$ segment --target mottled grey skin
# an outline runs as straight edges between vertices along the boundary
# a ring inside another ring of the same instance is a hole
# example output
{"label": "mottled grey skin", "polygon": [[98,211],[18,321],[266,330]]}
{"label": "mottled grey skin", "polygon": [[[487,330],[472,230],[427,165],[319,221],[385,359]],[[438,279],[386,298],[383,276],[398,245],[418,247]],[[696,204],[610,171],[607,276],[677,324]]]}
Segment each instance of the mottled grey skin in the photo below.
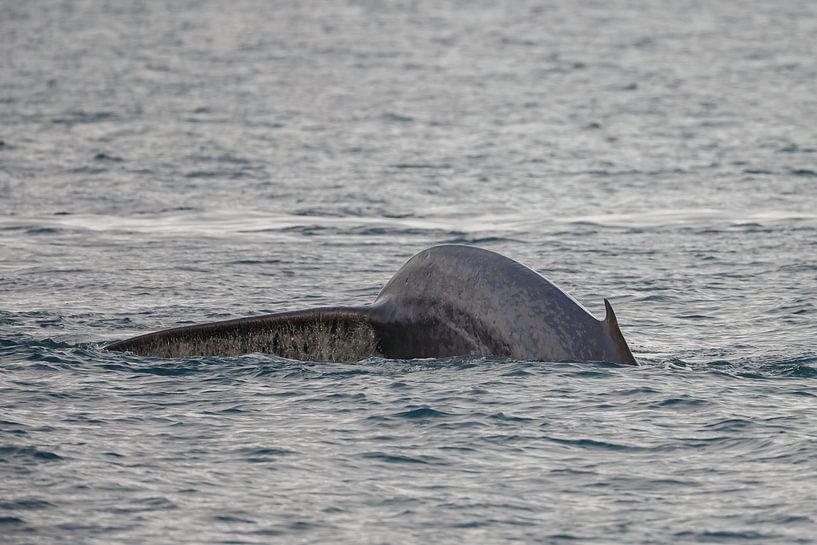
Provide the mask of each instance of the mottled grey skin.
{"label": "mottled grey skin", "polygon": [[295,359],[334,361],[356,361],[371,356],[394,358],[443,357],[461,355],[495,355],[527,360],[566,361],[602,361],[637,365],[619,328],[611,306],[605,299],[607,317],[599,321],[575,300],[538,273],[500,254],[470,246],[444,245],[425,250],[411,258],[382,289],[372,305],[361,307],[330,307],[283,313],[172,329],[140,336],[108,346],[109,350],[128,351],[143,355],[166,357],[233,355],[254,352],[264,352]]}

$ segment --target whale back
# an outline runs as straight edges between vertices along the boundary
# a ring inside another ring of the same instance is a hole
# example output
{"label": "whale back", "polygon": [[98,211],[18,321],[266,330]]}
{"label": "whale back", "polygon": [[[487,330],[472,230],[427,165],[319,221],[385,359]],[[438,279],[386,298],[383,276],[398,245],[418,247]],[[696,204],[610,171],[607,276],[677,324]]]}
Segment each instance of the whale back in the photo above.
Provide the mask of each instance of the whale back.
{"label": "whale back", "polygon": [[608,320],[598,321],[578,302],[546,278],[522,264],[494,252],[469,246],[444,245],[428,249],[412,257],[382,289],[374,303],[372,318],[378,325],[381,351],[389,357],[441,357],[465,354],[501,355],[520,359],[558,361],[573,360],[636,363],[621,333],[611,307],[607,302]]}
{"label": "whale back", "polygon": [[541,275],[515,261],[493,252],[468,246],[445,245],[431,248],[412,257],[385,285],[372,305],[360,307],[325,307],[181,327],[146,334],[109,345],[105,349],[158,357],[225,356],[262,352],[294,359],[328,361],[357,361],[372,356],[391,358],[444,357],[462,355],[493,355],[532,360],[591,360],[636,364],[619,327],[611,306],[606,300],[607,316],[604,321],[597,320],[575,300]]}

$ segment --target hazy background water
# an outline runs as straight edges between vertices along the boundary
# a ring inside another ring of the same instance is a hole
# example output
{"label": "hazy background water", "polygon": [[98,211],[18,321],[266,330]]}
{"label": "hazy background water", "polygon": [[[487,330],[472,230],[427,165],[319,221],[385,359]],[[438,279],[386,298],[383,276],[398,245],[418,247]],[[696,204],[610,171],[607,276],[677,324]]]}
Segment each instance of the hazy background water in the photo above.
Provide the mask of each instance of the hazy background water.
{"label": "hazy background water", "polygon": [[[607,543],[813,543],[817,541],[817,348],[814,341],[817,268],[817,5],[811,2],[199,2],[0,2],[0,541],[14,543],[264,543],[594,542]],[[473,244],[504,253],[546,274],[600,317],[609,296],[641,368],[511,361],[493,358],[404,361],[372,360],[353,365],[295,362],[261,355],[165,361],[103,352],[104,343],[164,327],[317,305],[367,303],[407,258],[427,246],[445,242]]]}

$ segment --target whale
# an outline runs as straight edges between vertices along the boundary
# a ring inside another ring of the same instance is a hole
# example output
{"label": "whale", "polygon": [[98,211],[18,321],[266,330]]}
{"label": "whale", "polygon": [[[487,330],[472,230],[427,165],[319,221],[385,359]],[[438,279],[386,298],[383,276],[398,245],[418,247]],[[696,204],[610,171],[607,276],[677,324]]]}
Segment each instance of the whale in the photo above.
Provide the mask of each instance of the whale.
{"label": "whale", "polygon": [[169,358],[200,356],[234,356],[251,353],[265,353],[296,360],[350,362],[376,357],[391,359],[439,358],[458,356],[495,356],[534,361],[596,361],[632,365],[637,363],[622,333],[610,302],[605,298],[606,318],[599,320],[577,301],[541,274],[514,260],[495,252],[471,246],[450,244],[431,247],[414,255],[391,277],[371,304],[360,306],[333,306],[283,312],[175,328],[145,334],[108,345],[105,349],[145,356]]}

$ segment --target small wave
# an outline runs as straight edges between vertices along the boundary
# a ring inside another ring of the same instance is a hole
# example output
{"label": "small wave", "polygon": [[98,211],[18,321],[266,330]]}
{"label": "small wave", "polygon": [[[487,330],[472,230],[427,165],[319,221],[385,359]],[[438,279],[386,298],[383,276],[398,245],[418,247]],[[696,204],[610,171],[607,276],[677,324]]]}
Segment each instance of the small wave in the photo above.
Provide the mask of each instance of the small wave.
{"label": "small wave", "polygon": [[400,170],[438,170],[449,169],[453,167],[449,164],[445,163],[440,164],[422,163],[399,163],[390,165],[393,168]]}
{"label": "small wave", "polygon": [[233,179],[242,178],[250,175],[242,170],[195,170],[185,174],[184,176],[191,179],[204,178],[210,178]]}
{"label": "small wave", "polygon": [[807,363],[796,363],[790,364],[777,365],[774,370],[779,373],[780,376],[792,378],[808,378],[810,379],[817,378],[817,367],[811,365]]}
{"label": "small wave", "polygon": [[729,361],[717,361],[709,362],[704,368],[728,375],[733,377],[764,380],[786,378],[804,378],[808,379],[817,378],[817,355],[810,353],[794,356],[774,356],[756,359]]}
{"label": "small wave", "polygon": [[27,235],[33,235],[37,236],[42,235],[55,235],[63,233],[64,231],[63,229],[51,227],[36,227],[24,230]]}
{"label": "small wave", "polygon": [[384,121],[396,123],[410,123],[416,120],[412,116],[404,115],[388,112],[382,115],[381,117]]}
{"label": "small wave", "polygon": [[708,543],[743,542],[786,542],[785,536],[778,534],[772,534],[760,533],[752,531],[741,532],[737,531],[704,531],[700,532],[688,531],[673,533],[673,537],[685,541],[691,541],[699,543]]}
{"label": "small wave", "polygon": [[635,451],[644,450],[643,447],[639,447],[591,439],[582,438],[580,439],[572,439],[552,437],[545,437],[549,441],[571,447],[575,447],[581,449],[606,450],[621,451]]}
{"label": "small wave", "polygon": [[152,496],[134,499],[131,499],[129,504],[119,507],[112,508],[112,512],[120,514],[165,511],[177,509],[178,505],[168,498],[163,496]]}
{"label": "small wave", "polygon": [[241,449],[242,453],[243,453],[249,456],[282,456],[286,455],[293,454],[293,451],[277,448],[273,448],[266,447],[262,448],[245,448]]}
{"label": "small wave", "polygon": [[409,419],[426,419],[447,417],[452,415],[444,412],[438,411],[428,407],[424,407],[393,414],[397,417]]}
{"label": "small wave", "polygon": [[96,161],[120,163],[125,161],[123,158],[116,156],[107,154],[103,152],[99,152],[92,158]]}
{"label": "small wave", "polygon": [[491,419],[500,421],[509,422],[526,422],[536,420],[534,419],[525,417],[508,415],[502,412],[498,412],[489,416]]}
{"label": "small wave", "polygon": [[481,245],[507,243],[524,244],[525,242],[519,239],[510,238],[496,235],[483,235],[475,234],[459,233],[455,236],[438,242],[442,244],[462,244]]}
{"label": "small wave", "polygon": [[813,153],[817,152],[817,149],[809,147],[801,147],[797,145],[792,143],[778,150],[782,153],[802,153],[806,154]]}
{"label": "small wave", "polygon": [[9,462],[14,459],[27,458],[46,462],[62,460],[64,458],[53,452],[38,449],[33,447],[19,446],[2,446],[0,449],[0,463]]}
{"label": "small wave", "polygon": [[447,231],[438,228],[432,227],[425,228],[421,227],[397,226],[361,226],[352,228],[348,231],[352,234],[360,236],[385,236],[389,237],[422,235],[442,237],[453,235],[462,235],[462,233]]}
{"label": "small wave", "polygon": [[33,498],[27,499],[19,499],[15,501],[10,501],[0,502],[0,509],[7,510],[35,510],[53,507],[53,504],[48,502],[49,501]]}
{"label": "small wave", "polygon": [[677,301],[677,297],[671,295],[659,294],[652,294],[648,295],[635,298],[634,301],[639,302],[647,303],[654,302],[672,302]]}
{"label": "small wave", "polygon": [[376,460],[392,464],[426,464],[433,463],[434,459],[426,457],[411,456],[395,454],[390,454],[379,451],[367,452],[361,455],[364,459]]}
{"label": "small wave", "polygon": [[313,217],[342,218],[375,218],[398,219],[409,219],[417,217],[413,212],[405,211],[404,212],[385,209],[379,206],[368,205],[358,206],[335,206],[319,207],[315,206],[297,209],[292,214],[296,216]]}
{"label": "small wave", "polygon": [[227,262],[228,265],[275,265],[283,263],[280,259],[242,259],[239,260]]}
{"label": "small wave", "polygon": [[723,432],[740,431],[750,428],[756,425],[755,422],[748,420],[737,418],[731,418],[708,424],[704,426],[707,430]]}
{"label": "small wave", "polygon": [[84,124],[95,123],[105,121],[114,121],[120,117],[115,113],[106,111],[91,112],[79,111],[74,111],[65,116],[52,118],[51,123],[69,126],[80,124]]}
{"label": "small wave", "polygon": [[243,518],[238,516],[228,515],[216,515],[212,517],[214,521],[219,522],[233,524],[231,523],[250,524],[256,524],[256,521],[248,518]]}
{"label": "small wave", "polygon": [[230,154],[225,153],[218,155],[205,155],[197,154],[186,157],[187,160],[196,163],[208,162],[229,164],[242,165],[252,165],[253,161],[245,158]]}

